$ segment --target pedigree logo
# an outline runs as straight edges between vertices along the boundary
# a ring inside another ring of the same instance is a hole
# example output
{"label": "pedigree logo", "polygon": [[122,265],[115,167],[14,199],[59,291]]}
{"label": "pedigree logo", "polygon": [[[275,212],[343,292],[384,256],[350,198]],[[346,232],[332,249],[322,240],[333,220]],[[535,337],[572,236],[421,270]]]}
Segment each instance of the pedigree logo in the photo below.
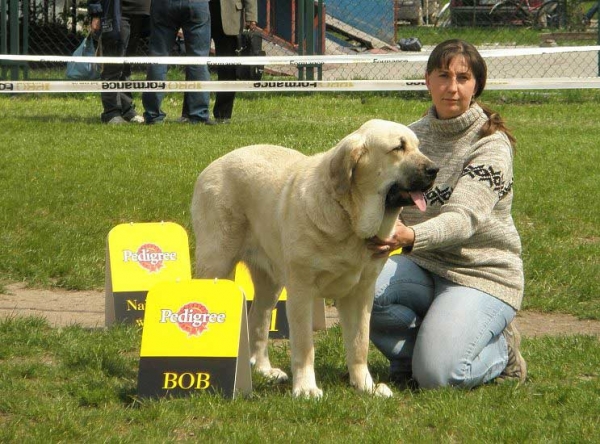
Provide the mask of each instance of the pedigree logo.
{"label": "pedigree logo", "polygon": [[167,261],[177,261],[177,252],[163,252],[161,248],[155,244],[147,243],[140,246],[136,252],[129,250],[123,250],[123,262],[136,262],[143,268],[150,272],[159,272],[164,266]]}
{"label": "pedigree logo", "polygon": [[208,329],[209,324],[216,323],[221,324],[226,321],[226,313],[210,313],[206,306],[198,302],[193,302],[183,305],[177,312],[167,309],[161,309],[160,323],[170,323],[177,324],[178,327],[189,336],[198,336]]}

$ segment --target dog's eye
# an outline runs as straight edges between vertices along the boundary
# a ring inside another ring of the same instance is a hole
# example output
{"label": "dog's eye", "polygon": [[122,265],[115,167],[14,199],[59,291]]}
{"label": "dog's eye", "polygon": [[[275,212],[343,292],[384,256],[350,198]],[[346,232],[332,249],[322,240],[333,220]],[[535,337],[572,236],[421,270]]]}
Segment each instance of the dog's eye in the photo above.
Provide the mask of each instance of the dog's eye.
{"label": "dog's eye", "polygon": [[405,145],[406,144],[402,143],[401,144],[393,148],[392,151],[404,151],[405,149]]}
{"label": "dog's eye", "polygon": [[400,144],[392,149],[392,151],[404,151],[406,146],[406,142],[404,138],[401,138],[400,140]]}

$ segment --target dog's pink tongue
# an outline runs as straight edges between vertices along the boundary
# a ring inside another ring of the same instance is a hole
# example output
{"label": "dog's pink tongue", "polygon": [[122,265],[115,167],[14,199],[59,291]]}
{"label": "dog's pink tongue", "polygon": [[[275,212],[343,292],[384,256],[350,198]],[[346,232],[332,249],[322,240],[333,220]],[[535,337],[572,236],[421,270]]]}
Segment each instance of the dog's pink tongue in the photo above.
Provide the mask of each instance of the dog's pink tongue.
{"label": "dog's pink tongue", "polygon": [[410,195],[413,201],[420,211],[424,212],[426,211],[426,207],[427,205],[425,200],[424,195],[422,192],[412,191],[411,190]]}

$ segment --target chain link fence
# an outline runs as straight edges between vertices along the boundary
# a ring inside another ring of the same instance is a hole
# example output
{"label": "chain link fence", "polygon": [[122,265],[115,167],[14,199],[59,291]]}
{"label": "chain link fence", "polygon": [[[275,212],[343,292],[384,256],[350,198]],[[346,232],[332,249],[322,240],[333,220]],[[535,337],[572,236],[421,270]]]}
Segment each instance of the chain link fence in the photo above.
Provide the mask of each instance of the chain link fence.
{"label": "chain link fence", "polygon": [[[595,45],[599,40],[597,19],[587,20],[584,14],[595,2],[580,2],[576,0],[410,0],[258,0],[259,25],[263,31],[263,48],[268,55],[390,53],[401,52],[398,43],[404,38],[418,38],[425,52],[447,38],[461,38],[471,42],[481,49],[496,49],[520,47]],[[0,0],[0,54],[70,55],[86,35],[89,25],[86,0]],[[597,77],[599,68],[598,53],[594,51],[488,59],[489,78],[566,77]],[[424,63],[401,62],[375,65],[326,65],[309,73],[325,80],[367,79],[415,79],[423,77]],[[18,74],[31,79],[64,79],[64,64],[30,62],[20,64]],[[304,76],[297,67],[266,66],[266,73],[275,76]],[[3,63],[1,75],[5,78],[15,73],[15,64]],[[144,41],[139,48],[139,56],[147,55],[147,46]]]}

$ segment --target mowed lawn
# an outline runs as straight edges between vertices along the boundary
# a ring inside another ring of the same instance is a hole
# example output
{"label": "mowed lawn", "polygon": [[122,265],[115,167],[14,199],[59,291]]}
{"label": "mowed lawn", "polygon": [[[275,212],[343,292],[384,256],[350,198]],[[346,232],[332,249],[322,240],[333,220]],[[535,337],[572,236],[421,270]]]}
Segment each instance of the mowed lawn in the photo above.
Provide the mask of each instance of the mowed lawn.
{"label": "mowed lawn", "polygon": [[[494,384],[468,392],[456,390],[416,391],[395,387],[396,397],[384,401],[355,393],[344,379],[344,355],[339,328],[316,334],[318,380],[326,395],[320,402],[291,399],[289,383],[276,387],[255,378],[253,395],[247,399],[227,400],[205,394],[178,400],[142,401],[135,396],[140,332],[134,327],[88,330],[76,326],[58,329],[37,318],[11,318],[0,322],[0,442],[277,442],[463,442],[597,442],[600,398],[600,344],[596,336],[526,338],[522,347],[531,371],[526,385]],[[429,106],[425,94],[278,94],[239,94],[232,124],[212,127],[182,125],[172,122],[159,126],[107,126],[99,124],[100,102],[96,95],[0,95],[2,138],[0,153],[0,242],[0,286],[21,280],[33,286],[73,289],[104,288],[106,235],[115,225],[127,222],[171,221],[181,224],[191,234],[189,209],[194,179],[209,162],[236,147],[257,143],[276,143],[310,154],[330,148],[371,117],[409,123],[419,118]],[[526,280],[524,310],[553,311],[600,320],[598,200],[600,120],[599,93],[593,90],[543,93],[515,92],[485,93],[482,100],[501,113],[516,135],[514,219],[522,237]],[[372,349],[370,366],[377,380],[387,380],[386,359]],[[289,372],[288,346],[286,341],[272,344],[274,362]],[[164,101],[170,120],[179,117],[182,95],[170,94]]]}

